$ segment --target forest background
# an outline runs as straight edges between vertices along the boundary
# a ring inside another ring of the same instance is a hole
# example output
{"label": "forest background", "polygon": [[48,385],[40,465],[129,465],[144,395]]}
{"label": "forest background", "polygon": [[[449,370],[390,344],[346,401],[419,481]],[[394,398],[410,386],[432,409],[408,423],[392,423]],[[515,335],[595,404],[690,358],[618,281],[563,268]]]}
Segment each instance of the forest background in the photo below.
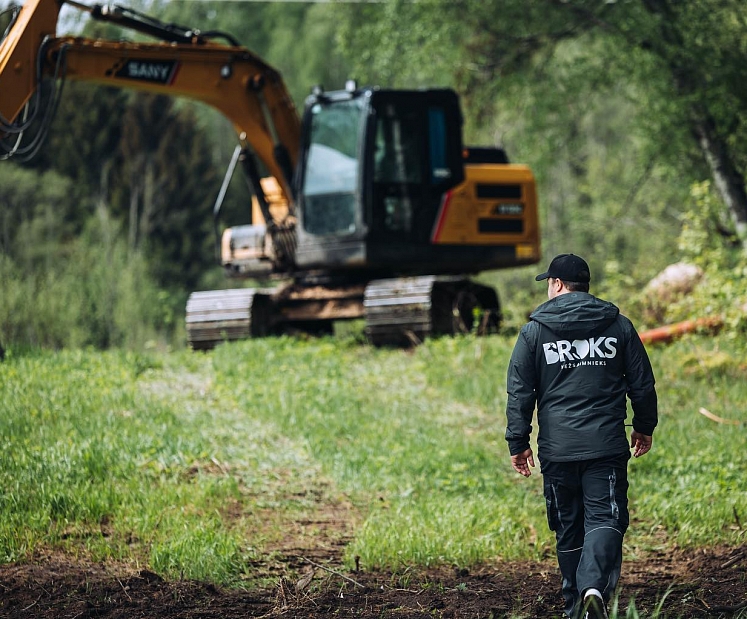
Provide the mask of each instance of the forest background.
{"label": "forest background", "polygon": [[[709,314],[723,314],[733,335],[744,326],[747,214],[744,180],[747,169],[747,16],[739,0],[483,0],[347,2],[136,2],[129,4],[156,17],[204,30],[224,30],[280,70],[299,109],[313,84],[339,89],[349,77],[385,87],[454,87],[462,98],[466,144],[505,147],[512,160],[531,165],[539,185],[544,262],[557,253],[569,251],[587,256],[595,276],[594,291],[620,304],[643,325]],[[192,290],[232,286],[216,264],[211,210],[237,138],[226,120],[213,111],[186,101],[72,82],[67,84],[48,138],[38,155],[27,163],[5,161],[0,166],[0,340],[9,349],[44,347],[178,347],[184,345],[183,311]],[[699,292],[654,312],[641,289],[664,266],[682,260],[697,263],[706,273]],[[507,310],[507,325],[519,324],[538,299],[532,268],[482,276],[498,286]],[[249,196],[243,180],[235,178],[227,197],[223,224],[245,223]],[[89,23],[66,10],[62,24],[67,30],[91,36],[138,38],[110,27]]]}

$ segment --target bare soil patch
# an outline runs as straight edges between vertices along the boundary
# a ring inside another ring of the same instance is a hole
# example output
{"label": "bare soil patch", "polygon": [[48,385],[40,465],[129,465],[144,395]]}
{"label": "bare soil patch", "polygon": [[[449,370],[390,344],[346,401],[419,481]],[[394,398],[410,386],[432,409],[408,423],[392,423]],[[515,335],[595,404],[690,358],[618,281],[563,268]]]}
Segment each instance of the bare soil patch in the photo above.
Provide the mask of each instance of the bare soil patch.
{"label": "bare soil patch", "polygon": [[[220,588],[209,583],[188,581],[168,582],[147,570],[135,570],[121,563],[98,563],[54,553],[21,564],[0,566],[0,616],[12,618],[206,618],[287,617],[316,619],[330,617],[395,618],[500,618],[513,613],[525,617],[560,617],[559,576],[554,563],[512,562],[466,571],[446,568],[398,573],[358,571],[345,572],[331,560],[328,550],[315,556],[323,563],[291,553],[284,558],[292,578],[280,577],[274,586],[250,592]],[[652,553],[644,559],[625,564],[621,601],[624,609],[632,597],[643,617],[652,612],[667,590],[663,607],[668,617],[694,618],[747,616],[747,545],[739,547]]]}

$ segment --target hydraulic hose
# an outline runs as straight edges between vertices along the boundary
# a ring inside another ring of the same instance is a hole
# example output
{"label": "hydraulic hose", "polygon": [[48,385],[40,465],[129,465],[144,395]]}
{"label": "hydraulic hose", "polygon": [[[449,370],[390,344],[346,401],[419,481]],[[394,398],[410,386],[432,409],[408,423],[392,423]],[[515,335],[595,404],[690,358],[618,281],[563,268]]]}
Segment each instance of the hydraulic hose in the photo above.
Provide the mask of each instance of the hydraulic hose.
{"label": "hydraulic hose", "polygon": [[4,151],[0,156],[0,161],[14,157],[19,157],[21,161],[27,161],[31,159],[37,154],[47,135],[52,122],[56,114],[64,88],[66,71],[66,54],[68,46],[64,44],[58,51],[54,73],[50,81],[52,91],[44,109],[39,128],[29,144],[21,147],[23,134],[30,128],[37,119],[42,108],[43,84],[43,60],[51,37],[47,36],[40,47],[37,56],[37,84],[32,101],[27,102],[21,122],[11,122],[0,116],[0,132],[14,136],[18,136],[11,147],[0,139],[0,150]]}

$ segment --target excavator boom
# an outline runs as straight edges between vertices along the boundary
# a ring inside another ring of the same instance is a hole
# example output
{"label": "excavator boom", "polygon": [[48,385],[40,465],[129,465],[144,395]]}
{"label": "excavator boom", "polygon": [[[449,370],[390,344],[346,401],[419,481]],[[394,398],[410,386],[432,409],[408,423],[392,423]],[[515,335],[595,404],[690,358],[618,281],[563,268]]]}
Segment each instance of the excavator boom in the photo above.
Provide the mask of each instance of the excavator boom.
{"label": "excavator boom", "polygon": [[[214,42],[198,35],[179,37],[179,42],[141,43],[54,36],[60,8],[56,0],[29,0],[19,12],[5,39],[0,44],[0,97],[1,133],[13,133],[12,124],[38,89],[42,77],[83,80],[89,82],[189,98],[208,104],[221,112],[232,122],[243,145],[250,147],[272,176],[280,180],[284,198],[292,196],[292,172],[299,151],[300,119],[280,74],[273,68],[246,48]],[[101,6],[90,12],[96,19],[110,19]],[[158,27],[146,21],[142,29],[154,36],[158,36]],[[173,28],[161,27],[163,38],[174,39]],[[130,17],[129,28],[139,22]],[[112,21],[121,22],[115,12]]]}
{"label": "excavator boom", "polygon": [[[202,45],[150,44],[98,41],[79,38],[56,38],[47,44],[47,67],[52,67],[59,55],[63,56],[64,77],[106,85],[124,87],[173,96],[182,96],[208,104],[218,110],[231,121],[244,144],[248,143],[273,177],[283,180],[285,196],[291,196],[290,180],[275,156],[275,150],[279,143],[287,150],[291,166],[295,166],[299,146],[300,124],[297,112],[279,74],[272,68],[246,49],[207,43]],[[272,124],[267,123],[263,109],[267,108]]]}

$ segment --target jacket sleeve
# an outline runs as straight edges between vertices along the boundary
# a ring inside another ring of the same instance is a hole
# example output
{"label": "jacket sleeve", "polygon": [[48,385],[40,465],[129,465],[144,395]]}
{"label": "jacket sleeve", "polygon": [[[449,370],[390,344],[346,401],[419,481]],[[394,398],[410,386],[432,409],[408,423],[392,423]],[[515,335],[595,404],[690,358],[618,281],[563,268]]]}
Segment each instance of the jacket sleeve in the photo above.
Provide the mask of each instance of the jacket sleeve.
{"label": "jacket sleeve", "polygon": [[532,429],[531,423],[537,399],[536,386],[536,369],[535,356],[536,342],[532,332],[531,323],[522,328],[510,359],[507,375],[507,392],[508,396],[506,409],[507,425],[505,437],[508,443],[510,454],[515,455],[524,451],[530,447],[529,439]]}
{"label": "jacket sleeve", "polygon": [[658,403],[655,388],[655,379],[648,355],[635,329],[630,321],[626,319],[628,335],[625,352],[625,370],[628,387],[628,394],[633,410],[633,429],[645,435],[652,435],[658,421]]}

